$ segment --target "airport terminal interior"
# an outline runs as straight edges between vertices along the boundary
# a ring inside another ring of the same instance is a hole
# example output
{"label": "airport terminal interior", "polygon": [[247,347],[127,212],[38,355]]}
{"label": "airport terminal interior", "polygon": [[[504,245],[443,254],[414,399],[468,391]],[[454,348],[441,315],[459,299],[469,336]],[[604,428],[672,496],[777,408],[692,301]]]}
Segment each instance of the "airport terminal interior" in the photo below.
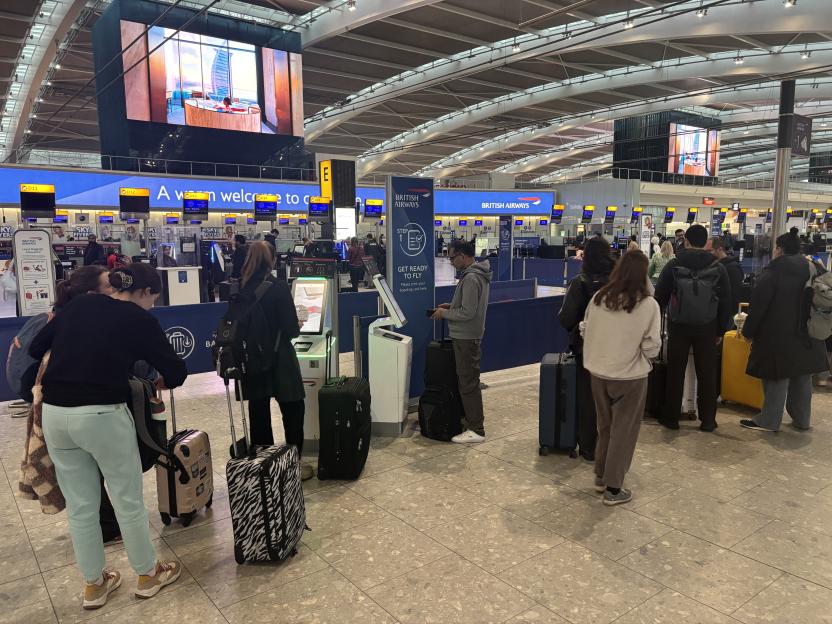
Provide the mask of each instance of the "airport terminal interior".
{"label": "airport terminal interior", "polygon": [[[114,623],[447,624],[832,624],[832,0],[3,0],[0,4],[0,354],[0,624]],[[103,311],[119,309],[136,321],[129,326]]]}

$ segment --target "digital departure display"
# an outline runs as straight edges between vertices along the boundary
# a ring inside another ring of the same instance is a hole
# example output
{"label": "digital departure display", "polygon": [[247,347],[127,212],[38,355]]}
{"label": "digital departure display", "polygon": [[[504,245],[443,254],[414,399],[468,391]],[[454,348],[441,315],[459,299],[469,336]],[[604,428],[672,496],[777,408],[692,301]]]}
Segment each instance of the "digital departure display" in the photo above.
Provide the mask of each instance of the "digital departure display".
{"label": "digital departure display", "polygon": [[539,221],[539,225],[542,226],[547,226],[548,224],[548,220],[544,219],[540,219]]}
{"label": "digital departure display", "polygon": [[632,211],[630,221],[631,224],[637,224],[641,215],[643,214],[643,208],[639,206],[635,206]]}
{"label": "digital departure display", "polygon": [[227,225],[236,225],[237,220],[236,217],[231,216],[228,216],[224,217],[224,224]]}
{"label": "digital departure display", "polygon": [[689,208],[687,213],[686,222],[689,224],[695,223],[697,219],[698,208],[692,207]]}
{"label": "digital departure display", "polygon": [[555,204],[552,209],[551,218],[552,222],[556,224],[560,224],[562,220],[565,208],[565,205],[561,205]]}
{"label": "digital departure display", "polygon": [[466,220],[459,220],[459,226],[461,227],[465,227],[468,225],[468,221]]}
{"label": "digital departure display", "polygon": [[477,219],[474,222],[475,227],[481,227],[483,224],[483,220]]}
{"label": "digital departure display", "polygon": [[185,219],[202,220],[207,220],[208,218],[210,193],[199,191],[188,191],[183,194],[183,215]]}
{"label": "digital departure display", "polygon": [[129,214],[137,217],[140,216],[149,215],[150,207],[150,190],[145,188],[135,188],[123,187],[119,189],[119,209],[121,214]]}
{"label": "digital departure display", "polygon": [[364,216],[377,217],[382,215],[383,200],[374,199],[367,199],[365,203],[364,210]]}
{"label": "digital departure display", "polygon": [[617,206],[607,206],[605,213],[604,222],[606,224],[613,224],[614,222],[617,210]]}
{"label": "digital departure display", "polygon": [[771,209],[767,211],[766,216],[765,223],[767,224],[771,224],[773,220],[773,212]]}
{"label": "digital departure display", "polygon": [[595,207],[594,205],[585,205],[583,208],[581,222],[585,224],[590,223],[593,219]]}
{"label": "digital departure display", "polygon": [[514,221],[515,226],[522,226],[524,225],[524,221],[522,219],[518,219]]}
{"label": "digital departure display", "polygon": [[434,226],[437,227],[441,227],[443,222],[440,220],[435,220],[434,222]]}
{"label": "digital departure display", "polygon": [[268,194],[260,194],[255,195],[254,212],[255,219],[259,221],[273,221],[277,216],[277,196]]}
{"label": "digital departure display", "polygon": [[99,224],[112,224],[113,222],[113,216],[111,215],[99,215],[98,220]]}
{"label": "digital departure display", "polygon": [[68,223],[68,213],[64,212],[56,212],[56,214],[54,218],[53,219],[53,223]]}
{"label": "digital departure display", "polygon": [[670,223],[674,222],[675,218],[675,211],[676,211],[675,207],[667,207],[665,212],[664,219],[663,218],[664,223]]}
{"label": "digital departure display", "polygon": [[736,220],[738,224],[742,224],[746,223],[748,210],[747,208],[741,208],[738,213],[737,216],[737,220]]}
{"label": "digital departure display", "polygon": [[278,221],[279,225],[287,225],[290,223],[290,219],[287,217],[279,217]]}
{"label": "digital departure display", "polygon": [[165,219],[165,223],[169,225],[174,225],[178,224],[180,220],[178,216],[166,216]]}
{"label": "digital departure display", "polygon": [[329,199],[325,197],[320,197],[314,196],[309,199],[308,210],[308,219],[314,222],[328,222],[330,218],[330,211],[331,203]]}
{"label": "digital departure display", "polygon": [[29,218],[54,218],[55,214],[55,190],[54,185],[46,184],[20,184],[20,199],[21,215],[24,219]]}

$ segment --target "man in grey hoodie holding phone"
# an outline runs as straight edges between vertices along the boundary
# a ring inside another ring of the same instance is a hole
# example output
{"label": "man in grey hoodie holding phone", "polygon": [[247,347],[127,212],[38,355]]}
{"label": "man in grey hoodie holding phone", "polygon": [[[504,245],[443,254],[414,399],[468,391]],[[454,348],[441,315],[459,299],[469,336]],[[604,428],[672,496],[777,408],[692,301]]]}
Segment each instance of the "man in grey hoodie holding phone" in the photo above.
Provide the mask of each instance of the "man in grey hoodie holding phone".
{"label": "man in grey hoodie holding phone", "polygon": [[492,274],[488,260],[476,263],[474,243],[458,240],[450,244],[448,257],[460,278],[451,302],[439,305],[432,316],[434,320],[447,320],[450,337],[453,343],[459,390],[465,413],[463,422],[466,430],[451,439],[456,443],[477,443],[485,441],[484,416],[480,379],[481,340],[483,336]]}

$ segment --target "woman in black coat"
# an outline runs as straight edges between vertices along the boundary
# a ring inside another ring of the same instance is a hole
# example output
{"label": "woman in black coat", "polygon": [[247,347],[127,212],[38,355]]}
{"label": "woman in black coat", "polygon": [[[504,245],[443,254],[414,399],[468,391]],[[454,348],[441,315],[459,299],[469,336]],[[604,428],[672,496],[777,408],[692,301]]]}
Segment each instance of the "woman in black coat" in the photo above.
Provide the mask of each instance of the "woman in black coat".
{"label": "woman in black coat", "polygon": [[792,419],[792,427],[802,431],[809,429],[811,417],[812,375],[828,369],[824,342],[810,337],[806,331],[811,292],[806,289],[810,274],[810,261],[800,254],[800,240],[791,232],[777,238],[772,260],[760,275],[752,295],[749,314],[743,327],[743,335],[752,341],[747,373],[762,380],[764,392],[764,403],[760,414],[751,419],[739,422],[743,427],[774,432],[779,430],[785,407]]}
{"label": "woman in black coat", "polygon": [[[270,325],[270,335],[262,337],[262,345],[278,344],[273,368],[266,372],[246,375],[242,380],[243,398],[249,402],[249,410],[251,441],[254,445],[273,445],[274,441],[271,422],[270,401],[273,396],[280,406],[287,445],[294,444],[301,453],[304,437],[305,393],[299,363],[291,340],[299,335],[300,325],[290,291],[287,284],[271,275],[271,270],[274,265],[274,248],[265,241],[251,243],[241,273],[241,288],[239,294],[232,299],[231,306],[249,306],[255,298],[255,291],[265,280],[272,284],[260,301]],[[302,478],[307,479],[312,476],[312,465],[301,464]]]}
{"label": "woman in black coat", "polygon": [[579,452],[586,460],[593,461],[597,437],[597,423],[595,406],[592,396],[589,372],[583,367],[582,340],[579,330],[579,323],[583,320],[588,304],[597,291],[608,282],[615,263],[612,257],[609,243],[601,237],[596,237],[587,241],[584,251],[582,272],[570,282],[558,317],[561,324],[570,334],[570,347],[575,355],[578,368],[577,385],[579,429],[578,434]]}

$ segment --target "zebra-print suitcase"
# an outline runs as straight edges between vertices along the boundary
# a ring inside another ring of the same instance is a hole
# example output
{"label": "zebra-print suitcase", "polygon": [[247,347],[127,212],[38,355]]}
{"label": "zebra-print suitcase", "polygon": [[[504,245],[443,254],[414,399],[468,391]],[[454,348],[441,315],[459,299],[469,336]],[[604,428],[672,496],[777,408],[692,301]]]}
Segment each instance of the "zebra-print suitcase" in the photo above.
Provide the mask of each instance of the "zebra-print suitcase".
{"label": "zebra-print suitcase", "polygon": [[226,476],[232,520],[235,559],[238,564],[257,561],[281,561],[294,554],[306,526],[304,498],[301,485],[299,458],[297,447],[288,445],[276,445],[256,448],[248,443],[244,403],[240,402],[243,419],[244,440],[237,441],[234,429],[232,406],[227,380],[225,380],[232,436],[231,457],[226,466]]}

